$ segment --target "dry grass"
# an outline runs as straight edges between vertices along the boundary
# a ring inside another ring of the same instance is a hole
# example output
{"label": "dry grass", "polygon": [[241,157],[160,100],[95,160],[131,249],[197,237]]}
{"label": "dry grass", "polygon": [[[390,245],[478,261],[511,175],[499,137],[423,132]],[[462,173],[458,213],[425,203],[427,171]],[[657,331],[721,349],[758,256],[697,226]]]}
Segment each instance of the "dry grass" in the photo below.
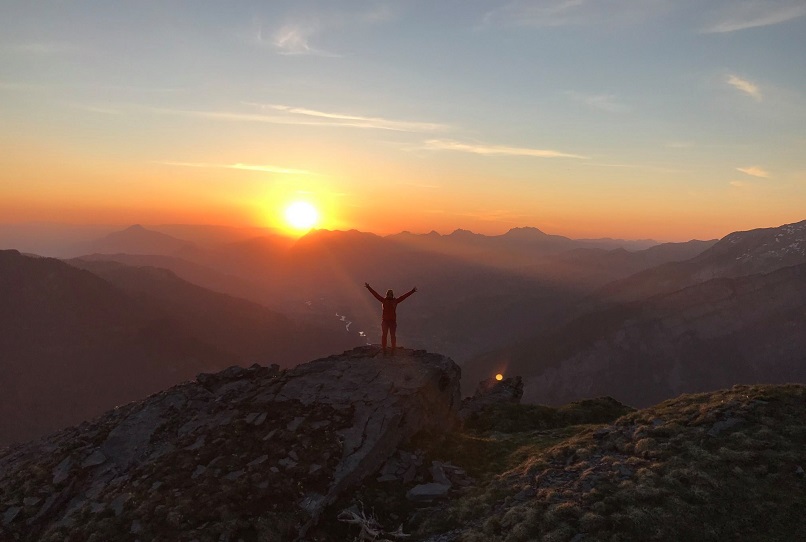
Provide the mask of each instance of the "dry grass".
{"label": "dry grass", "polygon": [[[801,540],[806,529],[806,480],[796,469],[806,466],[806,387],[797,385],[780,386],[739,386],[715,393],[687,395],[624,416],[609,425],[565,427],[564,433],[531,430],[506,436],[485,437],[477,424],[475,436],[451,437],[482,440],[489,449],[475,456],[477,470],[488,474],[483,486],[421,524],[419,536],[461,527],[461,541],[522,542],[537,540],[667,541],[672,540],[702,541],[741,540],[767,541]],[[512,426],[531,427],[536,416],[547,417],[544,409],[528,409],[511,422]],[[455,447],[453,461],[462,465],[462,447]],[[497,454],[497,458],[485,469],[482,461]]]}

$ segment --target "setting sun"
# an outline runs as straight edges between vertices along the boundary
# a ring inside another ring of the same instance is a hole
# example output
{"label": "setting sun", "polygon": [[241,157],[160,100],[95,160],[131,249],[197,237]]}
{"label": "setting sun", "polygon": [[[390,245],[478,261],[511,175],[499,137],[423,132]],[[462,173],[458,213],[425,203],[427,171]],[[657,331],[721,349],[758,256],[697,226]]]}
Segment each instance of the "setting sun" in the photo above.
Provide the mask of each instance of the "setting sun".
{"label": "setting sun", "polygon": [[299,230],[307,230],[315,226],[319,219],[319,214],[314,206],[307,202],[302,201],[298,201],[289,205],[285,211],[285,218],[288,225],[293,228]]}

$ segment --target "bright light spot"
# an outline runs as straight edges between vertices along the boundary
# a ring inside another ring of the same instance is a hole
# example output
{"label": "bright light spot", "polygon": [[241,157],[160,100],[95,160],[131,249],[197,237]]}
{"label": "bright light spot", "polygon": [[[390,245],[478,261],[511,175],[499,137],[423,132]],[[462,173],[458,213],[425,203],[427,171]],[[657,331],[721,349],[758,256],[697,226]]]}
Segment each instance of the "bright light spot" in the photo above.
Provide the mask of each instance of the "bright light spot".
{"label": "bright light spot", "polygon": [[495,379],[498,381],[500,381],[504,379],[503,374],[499,373],[495,375]]}
{"label": "bright light spot", "polygon": [[314,206],[307,202],[302,201],[298,201],[289,205],[285,211],[285,218],[287,222],[292,228],[300,230],[307,230],[315,226],[319,219],[319,214]]}

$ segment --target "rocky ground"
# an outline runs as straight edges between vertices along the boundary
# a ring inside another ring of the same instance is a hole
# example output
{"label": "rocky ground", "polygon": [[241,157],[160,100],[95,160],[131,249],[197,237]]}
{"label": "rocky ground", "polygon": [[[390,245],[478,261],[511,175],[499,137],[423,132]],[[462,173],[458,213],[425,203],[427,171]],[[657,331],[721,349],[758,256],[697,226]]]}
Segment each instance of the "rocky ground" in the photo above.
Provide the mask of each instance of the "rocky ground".
{"label": "rocky ground", "polygon": [[365,347],[306,364],[282,373],[275,367],[232,368],[213,375],[200,375],[196,380],[114,410],[95,420],[28,444],[0,452],[0,540],[51,541],[293,540],[303,536],[332,501],[383,466],[403,442],[420,431],[447,431],[456,424],[459,399],[459,369],[450,359],[423,351],[399,350],[394,358],[383,358],[377,348]]}
{"label": "rocky ground", "polygon": [[459,402],[459,368],[445,356],[400,349],[394,357],[383,357],[375,347],[363,347],[281,372],[277,367],[232,368],[171,389],[39,441],[0,451],[0,541],[57,541],[338,541],[520,542],[790,540],[802,540],[806,527],[806,386],[737,386],[728,390],[684,396],[638,411],[607,397],[576,402],[558,408],[518,403],[523,388],[519,378],[481,383],[474,398]]}

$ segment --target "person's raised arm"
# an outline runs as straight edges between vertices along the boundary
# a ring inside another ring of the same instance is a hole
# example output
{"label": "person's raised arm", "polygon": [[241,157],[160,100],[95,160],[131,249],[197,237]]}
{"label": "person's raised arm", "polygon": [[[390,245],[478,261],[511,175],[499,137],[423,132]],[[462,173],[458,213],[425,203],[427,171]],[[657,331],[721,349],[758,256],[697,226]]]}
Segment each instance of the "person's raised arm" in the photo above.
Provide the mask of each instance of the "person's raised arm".
{"label": "person's raised arm", "polygon": [[411,295],[417,291],[417,290],[416,286],[409,291],[397,298],[397,302],[399,303],[401,302]]}
{"label": "person's raised arm", "polygon": [[377,300],[383,302],[383,297],[378,294],[369,284],[370,283],[365,282],[365,286],[373,295]]}

